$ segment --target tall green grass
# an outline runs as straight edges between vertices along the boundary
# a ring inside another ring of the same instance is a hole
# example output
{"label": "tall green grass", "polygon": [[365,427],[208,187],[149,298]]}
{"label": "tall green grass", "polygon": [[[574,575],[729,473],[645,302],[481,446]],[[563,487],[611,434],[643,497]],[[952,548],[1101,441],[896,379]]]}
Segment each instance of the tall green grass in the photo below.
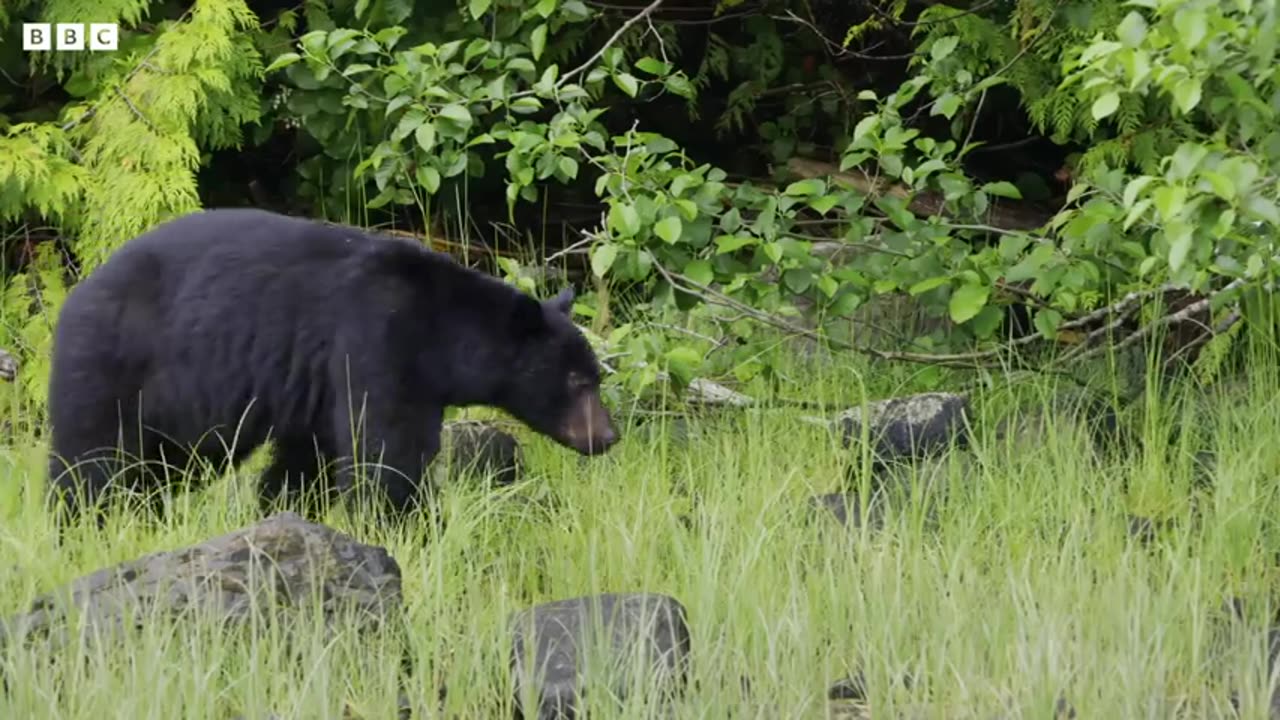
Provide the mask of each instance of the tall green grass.
{"label": "tall green grass", "polygon": [[[1257,372],[1231,395],[1178,406],[1172,393],[1155,398],[1139,428],[1143,449],[1105,462],[1093,455],[1084,426],[1056,425],[1043,442],[1000,442],[988,431],[1010,406],[994,394],[976,398],[977,446],[939,470],[946,481],[889,494],[883,528],[842,528],[809,508],[810,496],[863,486],[862,459],[822,428],[801,419],[814,411],[782,407],[691,415],[681,436],[656,419],[639,428],[617,407],[625,438],[609,455],[588,460],[522,430],[528,473],[520,485],[496,492],[473,482],[452,482],[440,493],[446,528],[437,539],[411,528],[393,532],[371,518],[335,508],[325,521],[363,541],[387,546],[403,570],[405,622],[379,633],[256,635],[224,634],[196,624],[155,624],[109,648],[0,650],[8,677],[0,718],[264,718],[340,718],[346,708],[365,718],[392,718],[403,691],[422,717],[511,717],[506,616],[531,604],[593,593],[643,591],[671,594],[687,607],[692,636],[692,687],[676,709],[679,718],[827,718],[829,684],[859,671],[865,675],[873,717],[1048,718],[1061,695],[1085,718],[1234,717],[1228,698],[1238,692],[1242,717],[1265,718],[1269,694],[1265,646],[1274,580],[1280,425],[1275,372]],[[210,481],[206,490],[181,496],[165,521],[118,516],[103,530],[57,545],[50,519],[41,509],[46,451],[40,440],[20,435],[0,450],[0,614],[22,611],[35,595],[102,566],[205,539],[256,521],[253,468]],[[858,402],[855,369],[833,364],[796,369],[810,399]],[[1168,443],[1169,425],[1179,414],[1218,455],[1211,487],[1196,486],[1189,454],[1202,446]],[[1130,514],[1169,522],[1146,547],[1126,531]],[[1229,596],[1246,600],[1246,620],[1229,624],[1219,608]],[[884,378],[865,384],[871,400],[894,391]],[[644,717],[638,702],[600,717]]]}

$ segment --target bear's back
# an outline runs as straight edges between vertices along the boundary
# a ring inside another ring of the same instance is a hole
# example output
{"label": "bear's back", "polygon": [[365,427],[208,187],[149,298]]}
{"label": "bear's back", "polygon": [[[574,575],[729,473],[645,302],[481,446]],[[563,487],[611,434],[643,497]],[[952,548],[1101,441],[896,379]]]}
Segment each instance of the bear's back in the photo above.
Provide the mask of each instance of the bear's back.
{"label": "bear's back", "polygon": [[210,255],[227,254],[239,256],[243,259],[261,259],[315,257],[340,258],[353,256],[382,240],[357,229],[330,225],[253,208],[223,208],[191,213],[166,222],[126,242],[111,258],[127,261],[137,256],[147,256],[184,265]]}

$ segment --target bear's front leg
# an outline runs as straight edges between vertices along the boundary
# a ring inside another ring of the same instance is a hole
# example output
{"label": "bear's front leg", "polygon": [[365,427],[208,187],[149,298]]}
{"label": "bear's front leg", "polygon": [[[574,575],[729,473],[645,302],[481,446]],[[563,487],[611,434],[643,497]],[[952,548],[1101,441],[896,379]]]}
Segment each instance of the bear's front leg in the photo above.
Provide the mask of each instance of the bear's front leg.
{"label": "bear's front leg", "polygon": [[444,410],[437,408],[398,409],[394,411],[372,407],[367,401],[361,411],[351,412],[345,407],[335,413],[335,433],[338,440],[338,455],[343,458],[338,474],[339,487],[345,492],[358,487],[371,488],[395,515],[403,515],[422,506],[432,488],[427,469],[439,450]]}

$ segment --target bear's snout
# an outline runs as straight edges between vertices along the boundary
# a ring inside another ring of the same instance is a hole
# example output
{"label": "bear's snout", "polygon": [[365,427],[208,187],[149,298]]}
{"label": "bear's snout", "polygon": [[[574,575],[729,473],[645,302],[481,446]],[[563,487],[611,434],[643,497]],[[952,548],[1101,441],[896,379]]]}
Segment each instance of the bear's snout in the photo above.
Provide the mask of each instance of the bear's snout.
{"label": "bear's snout", "polygon": [[597,391],[592,390],[582,393],[576,398],[564,423],[561,440],[568,446],[584,455],[599,455],[609,450],[618,440],[618,435],[613,427],[608,411],[604,406]]}

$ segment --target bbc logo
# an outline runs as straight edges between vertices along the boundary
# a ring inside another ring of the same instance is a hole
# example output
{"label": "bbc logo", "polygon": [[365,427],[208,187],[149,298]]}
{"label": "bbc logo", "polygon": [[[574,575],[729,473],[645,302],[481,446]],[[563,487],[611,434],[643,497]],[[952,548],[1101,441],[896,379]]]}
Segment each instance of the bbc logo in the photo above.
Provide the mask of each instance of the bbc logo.
{"label": "bbc logo", "polygon": [[58,23],[54,32],[54,25],[47,23],[23,23],[23,51],[82,51],[86,49],[86,41],[90,51],[112,51],[118,48],[118,25],[114,23]]}

